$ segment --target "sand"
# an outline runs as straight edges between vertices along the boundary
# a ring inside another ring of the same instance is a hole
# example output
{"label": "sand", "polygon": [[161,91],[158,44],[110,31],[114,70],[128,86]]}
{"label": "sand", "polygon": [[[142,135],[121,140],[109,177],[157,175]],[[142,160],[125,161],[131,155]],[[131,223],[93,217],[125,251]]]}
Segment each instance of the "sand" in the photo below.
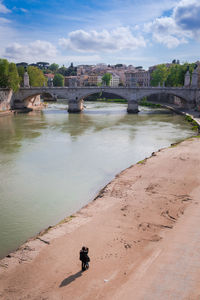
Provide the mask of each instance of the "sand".
{"label": "sand", "polygon": [[[182,299],[195,300],[200,298],[200,154],[200,138],[192,138],[174,146],[158,151],[149,158],[123,171],[101,191],[95,200],[75,214],[73,218],[68,218],[61,224],[46,231],[35,239],[30,240],[17,251],[0,261],[0,299],[85,299],[89,300],[100,299],[143,299],[147,300]],[[83,245],[89,246],[90,269],[81,273],[81,264],[79,260],[79,251]]]}

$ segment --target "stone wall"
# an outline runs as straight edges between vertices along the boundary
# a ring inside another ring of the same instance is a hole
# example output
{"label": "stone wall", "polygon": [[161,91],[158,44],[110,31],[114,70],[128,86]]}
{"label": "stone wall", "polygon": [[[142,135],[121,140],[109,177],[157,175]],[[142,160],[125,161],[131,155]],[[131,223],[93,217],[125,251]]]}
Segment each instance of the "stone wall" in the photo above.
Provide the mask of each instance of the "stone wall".
{"label": "stone wall", "polygon": [[10,111],[9,110],[11,109],[11,105],[13,92],[9,89],[0,89],[0,112]]}

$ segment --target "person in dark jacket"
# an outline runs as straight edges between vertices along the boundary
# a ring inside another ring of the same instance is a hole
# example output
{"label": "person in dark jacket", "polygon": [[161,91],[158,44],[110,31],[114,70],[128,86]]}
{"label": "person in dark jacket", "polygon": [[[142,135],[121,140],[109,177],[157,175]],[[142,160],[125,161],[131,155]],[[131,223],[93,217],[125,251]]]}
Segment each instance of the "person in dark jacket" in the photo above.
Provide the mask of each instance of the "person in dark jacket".
{"label": "person in dark jacket", "polygon": [[89,268],[89,265],[90,259],[88,255],[88,253],[89,249],[86,247],[84,245],[80,251],[80,259],[82,263],[82,271],[84,271]]}

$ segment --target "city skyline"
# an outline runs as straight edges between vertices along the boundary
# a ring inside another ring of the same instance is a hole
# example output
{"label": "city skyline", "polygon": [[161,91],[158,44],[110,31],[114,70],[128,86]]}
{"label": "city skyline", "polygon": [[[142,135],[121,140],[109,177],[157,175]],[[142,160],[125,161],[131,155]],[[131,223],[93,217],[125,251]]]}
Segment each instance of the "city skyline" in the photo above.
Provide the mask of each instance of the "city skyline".
{"label": "city skyline", "polygon": [[166,1],[144,0],[141,4],[136,1],[124,0],[112,0],[108,2],[104,1],[89,0],[86,5],[83,0],[70,1],[44,1],[32,0],[28,2],[12,0],[0,2],[0,56],[14,62],[25,61],[29,63],[39,61],[47,61],[67,65],[73,61],[75,65],[80,64],[93,64],[102,63],[111,64],[122,63],[135,65],[141,65],[145,68],[164,62],[170,62],[174,59],[179,59],[181,63],[198,61],[200,44],[199,36],[200,30],[200,4],[198,0]]}

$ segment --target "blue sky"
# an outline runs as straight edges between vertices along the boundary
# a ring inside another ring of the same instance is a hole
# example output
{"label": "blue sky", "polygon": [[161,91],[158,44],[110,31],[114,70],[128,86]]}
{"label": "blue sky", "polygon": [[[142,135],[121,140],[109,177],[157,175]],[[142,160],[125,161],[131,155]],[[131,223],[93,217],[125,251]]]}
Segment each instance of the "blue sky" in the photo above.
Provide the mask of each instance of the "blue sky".
{"label": "blue sky", "polygon": [[24,1],[14,0],[0,0],[0,56],[15,62],[25,61],[29,63],[39,61],[57,62],[61,65],[69,65],[71,61],[75,64],[118,63],[132,64],[136,66],[141,65],[147,68],[152,65],[164,62],[169,62],[177,58],[182,62],[192,62],[200,59],[200,0],[145,0],[141,1],[131,0],[118,0],[102,1],[92,0],[87,1],[81,0],[69,0],[65,1],[45,0],[41,1],[35,0]]}

